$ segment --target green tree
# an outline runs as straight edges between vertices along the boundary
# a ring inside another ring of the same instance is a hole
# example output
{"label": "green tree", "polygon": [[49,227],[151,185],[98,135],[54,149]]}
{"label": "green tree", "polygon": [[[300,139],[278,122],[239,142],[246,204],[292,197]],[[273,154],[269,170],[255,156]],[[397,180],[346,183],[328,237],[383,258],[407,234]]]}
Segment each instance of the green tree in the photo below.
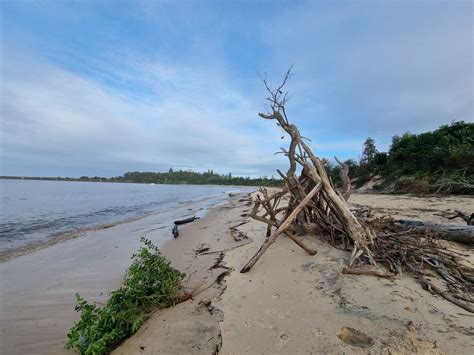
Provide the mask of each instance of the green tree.
{"label": "green tree", "polygon": [[360,161],[360,165],[367,165],[372,166],[374,163],[375,157],[377,153],[377,150],[375,145],[375,141],[372,137],[368,137],[364,143],[363,145],[363,149],[362,156]]}

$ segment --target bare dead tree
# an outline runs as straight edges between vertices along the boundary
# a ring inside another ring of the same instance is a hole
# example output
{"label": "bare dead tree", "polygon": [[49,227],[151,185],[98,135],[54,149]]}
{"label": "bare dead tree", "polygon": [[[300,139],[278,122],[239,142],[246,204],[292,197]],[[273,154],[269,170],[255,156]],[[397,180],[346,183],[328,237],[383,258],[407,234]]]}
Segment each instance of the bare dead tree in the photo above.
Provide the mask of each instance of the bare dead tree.
{"label": "bare dead tree", "polygon": [[[290,136],[291,140],[288,150],[281,148],[282,153],[289,158],[289,169],[285,174],[278,170],[278,172],[285,182],[285,187],[282,191],[269,195],[265,189],[261,190],[265,198],[258,198],[251,216],[268,224],[268,231],[275,229],[257,252],[244,267],[240,272],[248,272],[252,267],[282,232],[290,236],[298,230],[318,230],[339,239],[349,239],[353,247],[350,265],[362,258],[374,263],[370,247],[374,240],[375,235],[370,229],[363,226],[350,210],[342,194],[335,190],[320,159],[313,152],[301,136],[296,126],[289,121],[285,107],[289,97],[287,92],[283,92],[284,87],[291,75],[291,67],[285,74],[281,84],[273,90],[270,86],[265,76],[261,78],[269,95],[267,99],[270,105],[270,114],[259,113],[260,117],[274,121]],[[285,195],[289,195],[288,205],[280,206],[281,198]],[[297,175],[298,165],[302,173]]]}

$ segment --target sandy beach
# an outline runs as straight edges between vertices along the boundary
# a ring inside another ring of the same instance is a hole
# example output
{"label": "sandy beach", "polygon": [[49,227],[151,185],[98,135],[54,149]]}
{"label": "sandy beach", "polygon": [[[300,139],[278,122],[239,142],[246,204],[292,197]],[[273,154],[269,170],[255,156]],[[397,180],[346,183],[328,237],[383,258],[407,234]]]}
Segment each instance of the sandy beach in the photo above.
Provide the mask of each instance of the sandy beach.
{"label": "sandy beach", "polygon": [[[238,272],[264,240],[266,226],[247,217],[253,205],[248,194],[240,194],[230,198],[227,204],[214,208],[203,218],[183,227],[179,237],[161,244],[162,251],[174,267],[186,273],[185,289],[197,293],[195,297],[172,308],[155,312],[136,334],[115,350],[113,354],[176,354],[180,353],[221,354],[355,353],[387,354],[406,353],[469,353],[474,345],[473,315],[427,292],[412,278],[406,275],[390,280],[367,276],[342,275],[342,268],[347,265],[349,254],[333,247],[315,236],[308,236],[307,240],[319,252],[312,257],[283,235],[248,274]],[[144,234],[152,240],[157,239],[167,215],[159,218],[155,216],[97,231],[0,263],[2,281],[1,298],[1,354],[46,354],[65,353],[62,347],[68,329],[77,317],[74,311],[74,294],[79,288],[86,299],[102,302],[109,291],[119,286],[124,272],[130,261],[129,250],[139,246],[138,236]],[[474,199],[470,197],[421,198],[409,196],[354,194],[351,198],[352,207],[369,206],[377,213],[386,213],[395,217],[445,222],[437,213],[457,209],[468,211],[474,210]],[[79,270],[73,266],[85,260],[87,265]]]}
{"label": "sandy beach", "polygon": [[[249,273],[243,274],[238,272],[264,240],[265,226],[246,217],[252,205],[248,199],[234,198],[229,204],[214,210],[205,218],[184,229],[181,237],[167,244],[163,250],[174,266],[188,274],[185,286],[190,290],[202,290],[194,299],[167,310],[156,312],[137,334],[115,350],[115,354],[199,353],[204,354],[218,353],[227,354],[349,353],[394,354],[414,353],[427,354],[447,354],[469,353],[474,345],[473,315],[424,290],[414,279],[407,275],[390,280],[367,276],[342,275],[341,269],[348,264],[349,253],[336,249],[315,237],[307,237],[319,253],[311,257],[286,237],[281,237]],[[445,222],[433,213],[456,209],[473,210],[474,201],[471,197],[425,198],[406,196],[354,194],[352,206],[370,206],[377,212],[390,214],[396,218],[408,218]],[[235,241],[229,228],[239,224],[238,229],[248,237]]]}

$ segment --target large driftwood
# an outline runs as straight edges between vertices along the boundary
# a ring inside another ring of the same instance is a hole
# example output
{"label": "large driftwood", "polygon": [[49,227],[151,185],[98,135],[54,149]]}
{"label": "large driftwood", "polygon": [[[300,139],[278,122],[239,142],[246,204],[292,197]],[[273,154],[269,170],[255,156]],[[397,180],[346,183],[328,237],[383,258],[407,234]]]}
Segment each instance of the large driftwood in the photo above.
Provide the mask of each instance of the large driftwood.
{"label": "large driftwood", "polygon": [[[290,136],[291,140],[288,149],[281,148],[281,152],[289,159],[289,167],[286,173],[276,170],[285,182],[284,189],[272,193],[262,187],[257,195],[250,217],[267,224],[267,238],[256,253],[240,271],[248,272],[276,240],[280,234],[285,234],[310,254],[316,253],[303,243],[306,234],[325,235],[334,246],[345,248],[353,246],[349,267],[343,273],[372,275],[382,277],[390,277],[404,271],[416,278],[423,287],[470,312],[474,312],[474,269],[462,253],[447,249],[445,243],[441,243],[439,235],[444,234],[446,239],[456,235],[459,241],[460,227],[443,229],[441,234],[439,228],[427,228],[426,224],[421,226],[392,223],[392,218],[372,216],[368,214],[355,216],[348,208],[345,192],[350,192],[350,182],[346,179],[348,168],[342,164],[341,177],[347,184],[341,192],[336,190],[328,176],[320,159],[314,155],[305,138],[301,136],[296,126],[289,123],[285,110],[285,104],[288,97],[281,91],[291,74],[288,70],[281,85],[275,89],[270,89],[265,78],[263,80],[269,94],[268,100],[271,106],[271,113],[258,115],[265,119],[272,120]],[[375,264],[375,261],[384,266],[389,273],[357,269],[356,266],[367,262]],[[436,278],[435,284],[429,281]],[[423,275],[429,275],[429,280]]]}
{"label": "large driftwood", "polygon": [[416,229],[422,231],[431,232],[437,234],[440,238],[451,241],[467,245],[474,245],[474,226],[469,226],[453,224],[440,224],[429,222],[424,221],[406,220],[397,220],[395,223],[403,226]]}
{"label": "large driftwood", "polygon": [[[283,191],[269,195],[265,189],[261,189],[263,197],[256,200],[254,209],[251,216],[267,224],[267,236],[269,236],[258,251],[243,268],[241,272],[248,272],[280,234],[288,230],[290,238],[303,248],[309,252],[300,238],[295,239],[294,232],[310,225],[316,226],[318,230],[341,240],[350,240],[354,248],[351,259],[351,265],[357,260],[365,259],[374,264],[370,248],[376,235],[367,226],[363,226],[349,209],[343,194],[335,190],[320,159],[314,155],[295,125],[289,123],[285,109],[288,96],[282,92],[283,87],[291,75],[290,69],[284,77],[282,84],[277,89],[271,89],[264,78],[263,82],[270,96],[266,99],[271,103],[271,110],[269,114],[258,113],[260,117],[274,121],[290,136],[291,140],[288,150],[282,148],[282,153],[288,157],[290,166],[286,173],[278,172],[285,182],[285,187]],[[283,195],[289,196],[288,204],[283,207],[279,206]],[[298,164],[302,172],[297,176]],[[274,227],[275,231],[271,233]]]}
{"label": "large driftwood", "polygon": [[197,219],[199,219],[199,217],[193,216],[191,217],[179,220],[174,221],[175,226],[176,225],[180,225],[185,224],[192,222]]}

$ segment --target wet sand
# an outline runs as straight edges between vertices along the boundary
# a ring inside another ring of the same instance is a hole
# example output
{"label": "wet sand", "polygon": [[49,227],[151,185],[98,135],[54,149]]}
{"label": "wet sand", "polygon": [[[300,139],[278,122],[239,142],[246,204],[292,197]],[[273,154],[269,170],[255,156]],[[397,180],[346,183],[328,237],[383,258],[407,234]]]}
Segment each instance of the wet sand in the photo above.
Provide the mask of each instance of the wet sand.
{"label": "wet sand", "polygon": [[171,229],[172,221],[178,218],[195,214],[199,216],[205,214],[204,206],[219,203],[223,200],[221,197],[184,205],[179,208],[152,215],[129,223],[122,223],[109,228],[84,232],[81,236],[50,245],[21,256],[13,255],[18,257],[0,263],[0,354],[64,354],[63,345],[68,330],[78,317],[74,309],[76,291],[88,300],[100,302],[106,299],[109,291],[116,289],[121,285],[122,278],[131,261],[131,256],[140,246],[140,237],[144,236],[160,246],[172,238]]}

